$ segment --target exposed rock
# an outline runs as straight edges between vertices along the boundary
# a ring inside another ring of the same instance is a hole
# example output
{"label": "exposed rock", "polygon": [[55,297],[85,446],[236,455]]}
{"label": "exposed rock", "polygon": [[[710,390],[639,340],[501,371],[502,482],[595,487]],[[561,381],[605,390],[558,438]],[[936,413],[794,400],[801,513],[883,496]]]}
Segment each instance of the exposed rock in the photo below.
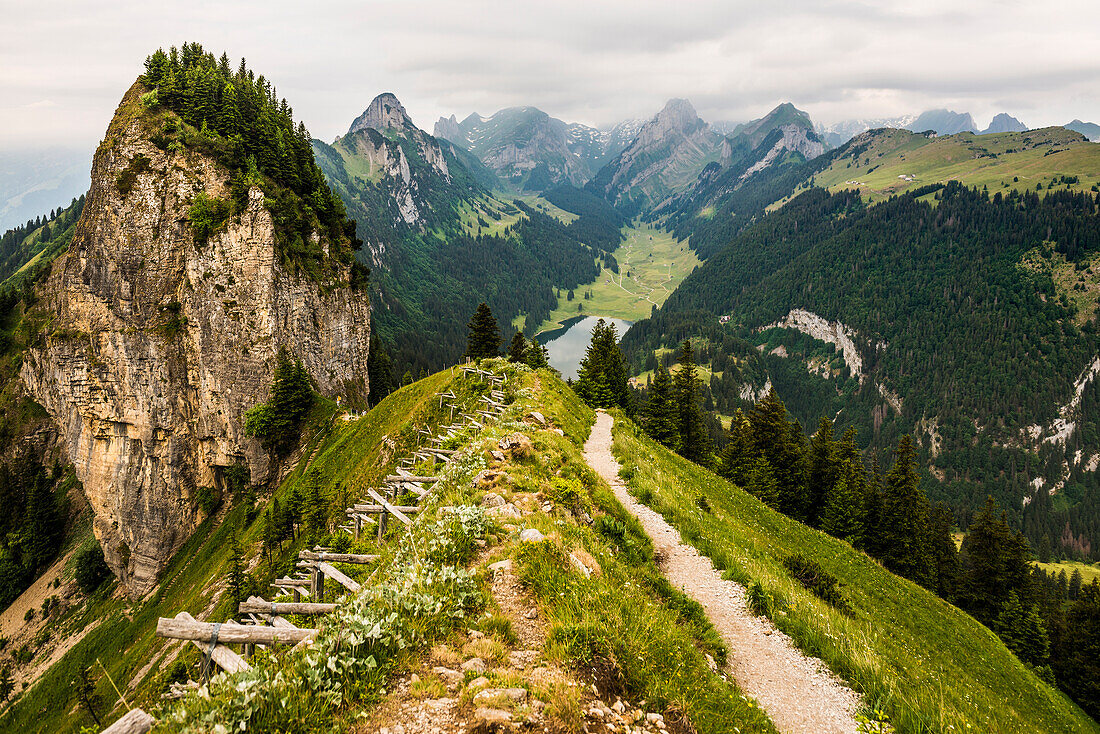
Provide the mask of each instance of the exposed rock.
{"label": "exposed rock", "polygon": [[352,124],[349,129],[349,134],[369,128],[383,132],[389,129],[396,129],[401,130],[414,126],[404,107],[394,94],[388,92],[377,95],[368,107]]}
{"label": "exposed rock", "polygon": [[503,476],[503,473],[496,470],[486,469],[479,472],[472,481],[472,485],[475,489],[484,485],[491,484],[498,478]]}
{"label": "exposed rock", "polygon": [[518,519],[522,517],[521,512],[513,504],[509,503],[498,507],[494,507],[486,511],[488,515],[503,519]]}
{"label": "exposed rock", "polygon": [[463,671],[469,671],[482,672],[486,671],[488,667],[485,662],[485,661],[478,657],[474,657],[464,662],[461,667]]}
{"label": "exposed rock", "polygon": [[440,666],[436,666],[432,670],[449,689],[453,690],[461,684],[464,678],[463,674],[455,670]]}
{"label": "exposed rock", "polygon": [[[323,285],[285,272],[277,252],[273,222],[258,188],[250,190],[247,208],[201,246],[196,246],[187,215],[196,191],[227,200],[229,176],[215,161],[190,149],[168,153],[153,144],[139,96],[145,89],[136,84],[128,92],[94,158],[91,189],[68,251],[57,260],[42,292],[44,304],[56,315],[49,338],[27,352],[21,374],[29,391],[61,427],[62,441],[95,515],[93,527],[108,562],[133,596],[150,590],[168,557],[185,542],[201,518],[196,495],[200,487],[222,487],[227,467],[245,465],[254,483],[266,480],[272,468],[258,442],[244,435],[243,412],[266,399],[280,347],[301,359],[323,394],[359,400],[365,396],[370,315],[368,299],[335,281]],[[126,194],[119,191],[119,175],[140,155],[147,161]]]}
{"label": "exposed rock", "polygon": [[629,142],[637,127],[625,124],[606,132],[580,124],[563,122],[534,107],[504,108],[487,119],[475,113],[460,121],[453,115],[448,118],[441,117],[435,124],[433,135],[450,141],[474,154],[489,168],[518,188],[539,189],[563,183],[580,186],[607,160],[621,151]]}
{"label": "exposed rock", "polygon": [[616,204],[632,201],[655,206],[677,191],[677,186],[696,177],[708,162],[718,161],[723,138],[698,117],[691,103],[683,99],[671,99],[659,113],[642,127],[633,141],[620,154],[601,169],[589,184],[589,188]]}
{"label": "exposed rock", "polygon": [[509,558],[489,565],[488,568],[493,571],[506,571],[511,570],[513,564],[511,559]]}
{"label": "exposed rock", "polygon": [[540,542],[546,538],[539,530],[532,528],[524,529],[520,534],[520,540],[523,542]]}
{"label": "exposed rock", "polygon": [[500,495],[496,493],[487,493],[481,503],[481,507],[495,508],[500,507],[506,504],[505,499]]}
{"label": "exposed rock", "polygon": [[476,708],[474,716],[475,731],[482,732],[498,731],[503,727],[507,727],[512,721],[512,714],[503,710],[485,707]]}
{"label": "exposed rock", "polygon": [[582,549],[577,549],[572,552],[569,557],[570,562],[587,578],[593,575],[599,575],[601,570],[599,565],[595,558]]}
{"label": "exposed rock", "polygon": [[533,445],[530,439],[523,433],[516,432],[503,437],[498,443],[499,448],[510,453],[516,458],[522,458],[528,456],[533,450]]}

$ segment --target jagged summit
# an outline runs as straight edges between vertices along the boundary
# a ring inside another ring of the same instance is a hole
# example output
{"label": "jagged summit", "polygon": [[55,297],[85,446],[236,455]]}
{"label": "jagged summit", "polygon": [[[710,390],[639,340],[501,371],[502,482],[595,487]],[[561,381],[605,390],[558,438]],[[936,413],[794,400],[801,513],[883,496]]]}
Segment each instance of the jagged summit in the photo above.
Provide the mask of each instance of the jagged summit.
{"label": "jagged summit", "polygon": [[1028,130],[1028,126],[1016,118],[1006,113],[999,113],[993,117],[990,124],[981,134],[987,134],[1011,132],[1023,132]]}
{"label": "jagged summit", "polygon": [[737,126],[728,137],[735,138],[740,135],[746,136],[751,142],[754,147],[760,144],[767,135],[773,130],[789,126],[796,128],[801,128],[812,133],[813,129],[813,124],[808,114],[799,109],[789,102],[785,102],[778,105],[762,118]]}
{"label": "jagged summit", "polygon": [[614,131],[607,133],[583,124],[564,122],[533,106],[516,106],[500,109],[488,118],[474,112],[460,122],[455,115],[439,118],[434,127],[434,136],[448,140],[472,154],[510,185],[520,190],[543,190],[564,183],[580,186],[608,159],[618,153],[629,142]]}
{"label": "jagged summit", "polygon": [[393,93],[387,92],[377,95],[364,112],[354,120],[349,129],[349,134],[368,128],[383,131],[389,129],[405,129],[415,127],[402,104]]}
{"label": "jagged summit", "polygon": [[653,119],[657,125],[666,129],[671,128],[687,129],[697,127],[702,121],[699,117],[694,107],[689,100],[681,98],[673,98],[668,101],[664,107]]}

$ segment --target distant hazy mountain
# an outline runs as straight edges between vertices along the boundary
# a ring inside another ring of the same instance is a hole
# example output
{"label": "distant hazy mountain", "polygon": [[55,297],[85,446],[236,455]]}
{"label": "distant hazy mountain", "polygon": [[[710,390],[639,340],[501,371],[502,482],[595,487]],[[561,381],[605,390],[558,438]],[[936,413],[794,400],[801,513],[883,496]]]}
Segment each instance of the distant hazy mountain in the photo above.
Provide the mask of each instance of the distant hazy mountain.
{"label": "distant hazy mountain", "polygon": [[906,129],[917,120],[917,115],[905,115],[891,118],[871,118],[846,120],[829,125],[818,125],[815,130],[820,138],[831,147],[839,147],[855,136],[870,129],[890,128],[899,129]]}
{"label": "distant hazy mountain", "polygon": [[1062,127],[1083,134],[1092,142],[1100,142],[1100,125],[1076,119]]}
{"label": "distant hazy mountain", "polygon": [[1013,132],[1024,132],[1028,130],[1028,127],[1018,119],[1006,113],[1000,113],[992,118],[990,125],[980,133],[985,134]]}
{"label": "distant hazy mountain", "polygon": [[520,189],[544,190],[562,183],[581,186],[610,158],[616,155],[631,142],[641,124],[637,121],[626,121],[605,132],[579,123],[566,123],[534,107],[504,108],[487,119],[474,113],[460,122],[453,116],[437,120],[435,127],[435,136],[455,143],[476,156],[505,181]]}
{"label": "distant hazy mountain", "polygon": [[55,208],[66,207],[76,198],[87,191],[90,184],[91,150],[53,148],[47,149],[0,152],[0,232],[22,224]]}
{"label": "distant hazy mountain", "polygon": [[[700,218],[704,211],[713,212],[723,208],[736,193],[745,189],[774,190],[772,181],[784,171],[820,157],[827,148],[817,134],[809,116],[788,102],[778,106],[762,118],[739,125],[723,140],[718,160],[707,165],[690,188],[683,190],[658,207],[656,213],[669,216],[668,222],[681,237],[689,237],[694,226],[706,227],[701,221],[710,222],[710,215]],[[715,218],[721,229],[729,221],[724,215]],[[768,178],[770,183],[754,185],[760,177]],[[769,204],[785,195],[781,193],[762,204]]]}
{"label": "distant hazy mountain", "polygon": [[743,121],[718,121],[710,124],[712,129],[722,135],[730,135],[735,129],[747,123]]}
{"label": "distant hazy mountain", "polygon": [[950,135],[962,132],[977,132],[977,128],[970,113],[959,113],[943,109],[925,111],[912,123],[905,128],[915,132],[932,130],[941,135]]}
{"label": "distant hazy mountain", "polygon": [[724,139],[699,117],[689,100],[673,99],[653,118],[642,126],[636,138],[620,153],[606,164],[587,185],[587,189],[605,198],[626,214],[654,208],[670,197],[689,188],[705,166],[721,157]]}

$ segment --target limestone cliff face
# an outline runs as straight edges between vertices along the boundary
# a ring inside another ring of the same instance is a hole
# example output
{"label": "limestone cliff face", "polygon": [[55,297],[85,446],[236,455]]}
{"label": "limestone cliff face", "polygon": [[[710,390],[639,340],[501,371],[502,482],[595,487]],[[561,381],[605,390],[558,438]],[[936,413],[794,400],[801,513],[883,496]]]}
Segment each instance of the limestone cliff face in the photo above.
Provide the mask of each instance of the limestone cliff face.
{"label": "limestone cliff face", "polygon": [[167,558],[184,543],[202,517],[195,498],[198,488],[220,486],[226,467],[246,464],[255,483],[266,479],[273,469],[258,442],[243,435],[243,412],[266,399],[280,347],[302,360],[322,394],[357,399],[365,396],[370,316],[368,298],[348,288],[347,272],[323,285],[284,271],[277,253],[273,223],[258,187],[250,190],[247,208],[202,245],[197,245],[187,215],[197,192],[228,200],[228,173],[212,159],[189,149],[164,152],[151,142],[134,86],[126,97],[94,159],[89,196],[69,249],[54,265],[42,298],[56,315],[45,343],[27,352],[21,375],[28,389],[58,423],[64,444],[95,514],[94,527],[108,562],[134,596],[150,591]]}

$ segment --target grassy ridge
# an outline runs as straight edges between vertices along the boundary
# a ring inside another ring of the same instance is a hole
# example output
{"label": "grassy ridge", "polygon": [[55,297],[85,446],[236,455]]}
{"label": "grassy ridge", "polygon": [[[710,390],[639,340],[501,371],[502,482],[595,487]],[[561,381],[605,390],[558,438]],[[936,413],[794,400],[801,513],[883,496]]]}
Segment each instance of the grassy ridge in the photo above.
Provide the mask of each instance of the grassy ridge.
{"label": "grassy ridge", "polygon": [[[113,583],[50,625],[53,636],[73,634],[98,621],[97,625],[0,717],[0,730],[30,732],[79,732],[82,726],[94,726],[92,718],[78,704],[73,683],[81,669],[91,666],[98,679],[95,691],[104,703],[118,698],[96,661],[101,660],[110,676],[121,688],[141,672],[136,692],[127,695],[132,704],[150,707],[158,705],[163,665],[144,666],[161,656],[169,643],[154,636],[157,618],[187,611],[196,615],[214,605],[209,620],[224,620],[230,612],[227,601],[215,602],[228,566],[233,539],[238,538],[247,558],[259,552],[263,513],[271,499],[261,503],[254,522],[246,523],[246,508],[239,504],[222,517],[207,519],[175,555],[162,574],[159,589],[148,599],[134,603],[112,597]],[[350,495],[380,478],[404,452],[403,443],[412,440],[417,427],[438,417],[438,398],[433,394],[451,381],[449,372],[442,372],[391,394],[365,417],[355,421],[333,420],[334,405],[322,400],[312,415],[303,456],[313,458],[309,465],[333,480],[327,485],[330,498],[341,492]],[[282,502],[295,487],[302,488],[309,478],[305,460],[284,481],[275,494]],[[179,656],[185,662],[194,662],[200,653],[190,645]],[[100,710],[101,717],[112,709],[110,702]],[[392,448],[385,446],[384,435],[395,442]],[[297,550],[292,544],[286,555],[293,556]]]}
{"label": "grassy ridge", "polygon": [[869,146],[855,146],[814,177],[816,185],[833,190],[858,188],[868,201],[878,201],[908,189],[956,179],[967,186],[988,186],[990,192],[1035,189],[1040,182],[1046,188],[1053,178],[1076,175],[1079,182],[1057,187],[1086,192],[1100,182],[1100,145],[1083,141],[1077,133],[1056,127],[1017,133],[1004,133],[977,136],[969,133],[931,138],[904,130],[890,130],[877,133]]}
{"label": "grassy ridge", "polygon": [[[1003,646],[994,634],[961,611],[919,587],[884,570],[875,561],[846,544],[770,510],[752,496],[706,470],[682,459],[647,438],[628,420],[618,416],[614,431],[614,449],[633,493],[663,515],[693,545],[738,582],[757,582],[780,603],[773,619],[806,653],[819,657],[863,695],[872,708],[886,712],[892,724],[901,732],[987,731],[992,732],[1098,732],[1100,727],[1058,691],[1039,680]],[[783,559],[799,552],[813,559],[841,581],[843,595],[855,612],[847,617],[810,594],[785,570]],[[699,508],[699,497],[705,497],[711,512]]]}

